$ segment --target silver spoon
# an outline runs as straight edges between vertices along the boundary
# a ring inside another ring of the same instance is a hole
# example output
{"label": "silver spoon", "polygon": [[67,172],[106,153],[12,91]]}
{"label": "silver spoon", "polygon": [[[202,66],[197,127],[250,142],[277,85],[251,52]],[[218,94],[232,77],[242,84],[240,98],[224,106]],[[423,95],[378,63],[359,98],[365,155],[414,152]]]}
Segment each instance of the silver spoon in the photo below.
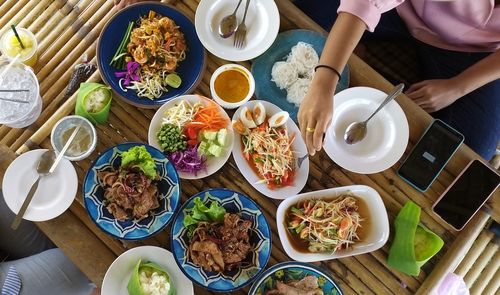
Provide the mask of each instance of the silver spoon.
{"label": "silver spoon", "polygon": [[347,144],[351,145],[363,140],[366,135],[367,131],[367,124],[370,119],[376,114],[388,103],[400,94],[404,88],[404,84],[401,83],[394,88],[388,95],[387,97],[380,105],[365,121],[361,122],[354,122],[349,125],[346,130],[344,135],[344,139]]}
{"label": "silver spoon", "polygon": [[239,1],[233,13],[224,17],[219,24],[218,31],[219,35],[223,38],[227,38],[234,34],[238,26],[238,23],[236,17],[236,13],[242,1],[243,0],[239,0]]}
{"label": "silver spoon", "polygon": [[14,220],[11,226],[12,230],[16,230],[20,224],[21,221],[37,189],[40,179],[50,173],[49,171],[53,164],[56,158],[56,154],[52,149],[43,153],[37,165],[37,171],[39,175],[37,179],[31,188],[28,194]]}

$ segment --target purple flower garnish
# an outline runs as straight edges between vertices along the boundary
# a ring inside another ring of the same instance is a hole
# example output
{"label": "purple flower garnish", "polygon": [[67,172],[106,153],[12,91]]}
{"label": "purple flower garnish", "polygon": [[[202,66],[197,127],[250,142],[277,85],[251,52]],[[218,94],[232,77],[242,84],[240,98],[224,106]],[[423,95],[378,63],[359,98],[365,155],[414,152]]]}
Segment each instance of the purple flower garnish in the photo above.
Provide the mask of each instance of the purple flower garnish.
{"label": "purple flower garnish", "polygon": [[126,67],[126,71],[120,72],[115,72],[115,76],[118,78],[124,78],[124,80],[123,85],[128,86],[130,85],[131,81],[139,81],[140,79],[139,73],[140,65],[139,63],[131,61],[132,62],[128,62]]}

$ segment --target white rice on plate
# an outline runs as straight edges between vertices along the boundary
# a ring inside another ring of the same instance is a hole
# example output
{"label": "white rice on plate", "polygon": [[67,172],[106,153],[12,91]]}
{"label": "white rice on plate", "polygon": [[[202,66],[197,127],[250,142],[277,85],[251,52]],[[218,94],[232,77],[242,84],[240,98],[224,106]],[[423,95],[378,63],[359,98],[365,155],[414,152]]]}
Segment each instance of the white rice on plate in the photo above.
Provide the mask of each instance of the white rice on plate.
{"label": "white rice on plate", "polygon": [[297,45],[293,46],[285,61],[279,61],[274,64],[271,72],[272,80],[276,85],[277,87],[287,92],[287,101],[294,104],[298,107],[305,96],[309,85],[314,75],[314,69],[319,61],[318,55],[314,49],[310,44],[303,42],[298,42]]}

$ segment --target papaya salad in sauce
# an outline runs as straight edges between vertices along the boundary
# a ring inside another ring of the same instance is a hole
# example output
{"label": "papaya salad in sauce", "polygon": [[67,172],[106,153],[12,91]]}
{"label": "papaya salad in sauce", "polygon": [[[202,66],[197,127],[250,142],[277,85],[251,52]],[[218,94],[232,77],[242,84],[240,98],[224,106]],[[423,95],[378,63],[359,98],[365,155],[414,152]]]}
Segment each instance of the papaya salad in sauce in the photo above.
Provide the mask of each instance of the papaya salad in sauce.
{"label": "papaya salad in sauce", "polygon": [[361,225],[365,223],[367,218],[365,210],[365,203],[350,192],[341,195],[333,199],[309,199],[303,200],[292,206],[288,210],[285,216],[285,226],[288,230],[289,237],[294,247],[302,252],[331,252],[332,254],[340,250],[348,248],[362,239],[361,229]]}
{"label": "papaya salad in sauce", "polygon": [[228,132],[227,128],[229,121],[220,109],[213,101],[206,99],[200,99],[200,102],[192,103],[186,100],[182,100],[177,104],[165,111],[160,129],[156,133],[157,140],[161,148],[178,171],[196,175],[201,171],[206,169],[206,160],[212,157],[222,157],[226,150]]}
{"label": "papaya salad in sauce", "polygon": [[267,119],[265,109],[262,103],[258,102],[252,110],[247,107],[243,107],[240,113],[240,118],[233,122],[233,128],[241,135],[242,145],[242,150],[244,157],[252,168],[262,180],[258,182],[267,184],[268,188],[273,189],[293,185],[296,167],[296,158],[292,149],[292,145],[295,139],[295,134],[291,135],[285,125],[289,117],[289,113],[282,111],[277,113]]}
{"label": "papaya salad in sauce", "polygon": [[134,90],[139,97],[147,98],[152,100],[161,97],[163,93],[168,91],[168,87],[176,88],[180,87],[182,81],[180,77],[176,72],[178,66],[186,57],[187,47],[184,35],[180,30],[178,25],[173,20],[154,11],[149,11],[148,15],[142,17],[136,22],[129,22],[127,29],[117,50],[111,60],[110,65],[116,68],[115,76],[120,79],[119,84],[123,91]]}

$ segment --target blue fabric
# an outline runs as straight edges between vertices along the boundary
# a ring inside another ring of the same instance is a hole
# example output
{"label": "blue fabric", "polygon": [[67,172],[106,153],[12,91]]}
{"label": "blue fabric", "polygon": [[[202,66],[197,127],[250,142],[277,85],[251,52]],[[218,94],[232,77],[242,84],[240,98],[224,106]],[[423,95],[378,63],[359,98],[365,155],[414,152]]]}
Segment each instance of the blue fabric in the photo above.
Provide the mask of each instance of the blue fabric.
{"label": "blue fabric", "polygon": [[[465,137],[465,143],[477,153],[487,160],[492,158],[500,139],[500,80],[496,80],[464,96],[451,105],[431,115],[444,121],[462,133]],[[446,79],[457,75],[480,60],[486,57],[490,53],[474,53],[450,51],[430,46],[412,38],[405,25],[394,9],[383,14],[378,25],[373,33],[367,32],[363,35],[362,41],[366,42],[375,41],[407,40],[414,43],[418,51],[421,68],[421,76],[423,80],[434,79]],[[296,0],[295,4],[326,30],[330,30],[337,16],[336,11],[339,5],[339,0]]]}
{"label": "blue fabric", "polygon": [[16,295],[20,294],[21,286],[22,286],[20,277],[16,270],[15,266],[11,266],[8,271],[2,290],[2,295]]}

